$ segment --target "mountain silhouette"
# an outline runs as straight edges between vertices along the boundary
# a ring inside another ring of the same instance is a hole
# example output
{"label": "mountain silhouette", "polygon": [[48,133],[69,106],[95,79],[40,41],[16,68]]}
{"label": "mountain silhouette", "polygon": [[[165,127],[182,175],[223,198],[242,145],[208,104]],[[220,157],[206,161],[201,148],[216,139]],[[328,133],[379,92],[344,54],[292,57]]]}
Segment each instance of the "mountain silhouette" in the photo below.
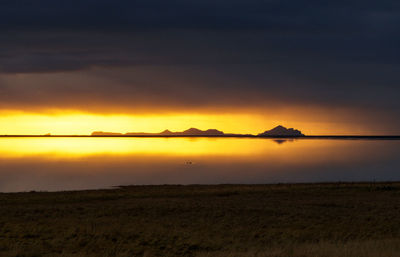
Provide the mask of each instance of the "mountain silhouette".
{"label": "mountain silhouette", "polygon": [[181,132],[172,132],[168,129],[163,131],[159,133],[134,132],[129,132],[124,134],[111,132],[96,131],[91,134],[93,136],[124,136],[122,135],[131,136],[221,136],[225,133],[216,129],[201,130],[196,128],[191,128]]}
{"label": "mountain silhouette", "polygon": [[107,132],[99,131],[95,131],[90,134],[93,136],[111,136],[124,135],[121,133]]}
{"label": "mountain silhouette", "polygon": [[272,129],[259,134],[257,135],[260,136],[304,136],[300,130],[295,129],[291,128],[287,128],[283,126],[280,125]]}
{"label": "mountain silhouette", "polygon": [[[256,137],[255,135],[247,134],[229,134],[231,133],[226,134],[222,131],[216,129],[212,129],[202,130],[195,128],[190,128],[186,130],[179,132],[173,132],[167,129],[159,133],[136,132],[120,133],[96,131],[91,134],[93,136],[167,136],[165,137],[172,136],[214,136],[237,137]],[[266,136],[271,136],[292,137],[305,136],[299,130],[291,128],[286,128],[280,125],[272,129],[256,135],[261,137]]]}
{"label": "mountain silhouette", "polygon": [[167,129],[162,132],[158,134],[168,136],[170,135],[174,135],[174,132],[171,132],[171,131]]}
{"label": "mountain silhouette", "polygon": [[205,131],[194,128],[191,128],[182,132],[175,132],[175,134],[182,135],[196,135],[209,136],[224,135],[224,132],[215,129],[211,129],[205,130]]}

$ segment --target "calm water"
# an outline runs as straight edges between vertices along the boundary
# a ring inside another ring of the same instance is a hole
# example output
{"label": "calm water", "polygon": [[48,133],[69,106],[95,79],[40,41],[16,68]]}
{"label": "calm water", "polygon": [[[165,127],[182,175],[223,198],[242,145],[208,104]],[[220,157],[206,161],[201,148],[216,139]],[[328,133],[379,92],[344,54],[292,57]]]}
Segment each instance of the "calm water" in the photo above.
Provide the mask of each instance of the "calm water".
{"label": "calm water", "polygon": [[142,184],[195,184],[313,182],[356,181],[385,181],[400,180],[400,141],[380,140],[329,140],[303,139],[290,141],[265,139],[203,138],[0,138],[0,192],[7,192],[41,190],[51,191],[60,190],[105,188],[119,185]]}

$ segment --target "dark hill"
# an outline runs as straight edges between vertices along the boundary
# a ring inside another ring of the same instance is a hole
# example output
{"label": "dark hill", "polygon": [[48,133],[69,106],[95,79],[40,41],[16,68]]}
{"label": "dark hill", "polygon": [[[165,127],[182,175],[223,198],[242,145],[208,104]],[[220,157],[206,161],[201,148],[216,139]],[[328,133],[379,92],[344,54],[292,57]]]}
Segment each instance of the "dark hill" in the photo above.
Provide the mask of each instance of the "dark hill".
{"label": "dark hill", "polygon": [[259,136],[304,136],[304,134],[302,134],[302,132],[296,129],[291,128],[287,128],[283,126],[280,125],[270,130],[264,132],[258,135]]}
{"label": "dark hill", "polygon": [[201,130],[196,128],[191,128],[181,132],[172,132],[168,129],[163,131],[159,133],[134,132],[129,132],[124,134],[120,133],[106,132],[100,131],[96,131],[92,133],[92,136],[145,136],[223,136],[224,134],[225,133],[216,129]]}
{"label": "dark hill", "polygon": [[207,136],[224,135],[224,132],[220,131],[215,129],[201,130],[195,128],[191,128],[182,132],[176,132],[173,134],[182,135],[191,135],[198,136],[196,135]]}

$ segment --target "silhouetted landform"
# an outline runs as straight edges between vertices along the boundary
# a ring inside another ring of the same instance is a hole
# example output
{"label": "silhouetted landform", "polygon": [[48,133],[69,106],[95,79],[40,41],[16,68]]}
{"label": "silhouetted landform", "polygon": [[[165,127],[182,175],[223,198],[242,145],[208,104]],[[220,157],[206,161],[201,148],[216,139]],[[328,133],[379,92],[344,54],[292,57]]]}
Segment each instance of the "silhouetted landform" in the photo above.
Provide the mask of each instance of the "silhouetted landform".
{"label": "silhouetted landform", "polygon": [[176,136],[174,135],[181,136],[220,136],[224,135],[224,132],[214,129],[202,130],[195,128],[191,128],[181,132],[173,132],[167,129],[160,133],[126,133],[126,135],[152,135],[171,136]]}
{"label": "silhouetted landform", "polygon": [[93,131],[91,135],[94,136],[120,136],[124,135],[121,133],[107,132],[99,131],[95,131],[94,133]]}
{"label": "silhouetted landform", "polygon": [[[247,138],[264,138],[291,139],[295,138],[308,139],[328,139],[369,140],[400,140],[400,135],[305,135],[299,130],[292,128],[286,128],[280,125],[257,135],[249,134],[243,134],[225,133],[222,131],[215,129],[202,130],[195,128],[191,128],[181,132],[173,132],[167,129],[159,133],[137,132],[120,133],[116,132],[111,132],[95,131],[89,135],[51,135],[50,133],[43,135],[0,135],[0,137],[214,137]],[[276,143],[284,143],[284,140],[277,140]]]}
{"label": "silhouetted landform", "polygon": [[[191,128],[181,132],[173,132],[167,129],[159,133],[134,132],[129,132],[124,134],[111,132],[96,131],[91,134],[93,136],[168,136],[166,137],[173,136],[214,136],[237,137],[256,137],[256,135],[248,134],[236,134],[230,133],[226,134],[222,131],[216,129],[212,129],[202,130],[195,128]],[[264,132],[257,135],[258,137],[279,136],[296,137],[300,136],[304,136],[301,131],[291,128],[288,129],[280,125],[272,129]]]}
{"label": "silhouetted landform", "polygon": [[124,136],[122,135],[129,136],[221,136],[225,135],[224,132],[220,131],[216,129],[201,130],[196,128],[191,128],[181,132],[173,132],[167,129],[159,133],[134,132],[129,132],[124,134],[120,133],[108,132],[96,131],[91,134],[93,136]]}
{"label": "silhouetted landform", "polygon": [[304,136],[304,134],[302,134],[302,132],[296,129],[291,128],[287,128],[283,126],[280,125],[270,130],[264,132],[258,135],[259,136],[288,136],[293,137]]}

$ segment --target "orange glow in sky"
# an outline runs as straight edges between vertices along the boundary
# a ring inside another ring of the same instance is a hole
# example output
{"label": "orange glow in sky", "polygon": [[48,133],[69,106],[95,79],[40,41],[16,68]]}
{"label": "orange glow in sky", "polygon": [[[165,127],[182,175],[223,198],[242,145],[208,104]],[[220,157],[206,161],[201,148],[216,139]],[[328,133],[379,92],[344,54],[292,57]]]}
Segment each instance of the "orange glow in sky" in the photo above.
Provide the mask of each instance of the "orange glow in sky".
{"label": "orange glow in sky", "polygon": [[315,134],[373,134],[378,132],[369,129],[358,124],[355,126],[338,121],[327,119],[325,113],[322,119],[317,115],[311,115],[307,116],[294,112],[270,115],[266,114],[262,115],[255,113],[183,113],[161,114],[103,114],[79,112],[75,111],[61,112],[43,112],[33,113],[17,111],[4,111],[0,113],[0,135],[41,135],[49,133],[53,135],[86,135],[90,134],[94,131],[117,132],[123,133],[130,132],[160,132],[166,129],[173,131],[182,131],[192,127],[204,130],[212,128],[221,130],[227,133],[245,133],[258,134],[270,129],[278,125],[299,129],[307,135]]}
{"label": "orange glow in sky", "polygon": [[201,129],[216,128],[225,132],[246,133],[260,133],[271,126],[268,122],[255,115],[227,115],[205,114],[182,114],[160,115],[137,115],[115,114],[106,115],[82,113],[68,113],[48,114],[26,113],[9,113],[4,115],[0,115],[0,134],[14,134],[18,135],[25,134],[43,134],[50,133],[56,135],[81,135],[90,134],[94,131],[121,132],[160,132],[166,129],[177,131],[182,131],[192,127]]}

